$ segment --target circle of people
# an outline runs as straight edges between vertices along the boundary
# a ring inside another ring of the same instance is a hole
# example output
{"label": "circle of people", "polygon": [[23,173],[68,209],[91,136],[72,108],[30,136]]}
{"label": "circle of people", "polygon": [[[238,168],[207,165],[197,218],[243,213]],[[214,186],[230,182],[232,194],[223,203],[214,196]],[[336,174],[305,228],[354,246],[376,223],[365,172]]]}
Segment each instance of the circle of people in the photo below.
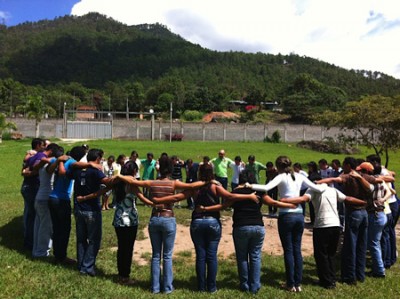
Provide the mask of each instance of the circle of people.
{"label": "circle of people", "polygon": [[[151,269],[151,293],[170,293],[174,290],[172,260],[176,229],[174,210],[182,200],[187,200],[187,207],[192,210],[190,233],[196,252],[196,271],[198,291],[217,292],[218,244],[221,237],[220,210],[233,209],[233,239],[238,267],[239,287],[243,292],[257,293],[261,287],[261,261],[265,230],[261,208],[263,204],[269,205],[269,217],[277,217],[279,237],[283,246],[286,281],[281,287],[290,292],[301,292],[303,265],[301,246],[305,214],[305,203],[309,203],[309,211],[313,232],[314,257],[320,286],[329,289],[336,288],[335,258],[340,237],[343,233],[343,246],[341,252],[341,282],[352,285],[365,281],[367,250],[371,256],[372,266],[370,276],[385,279],[385,271],[396,262],[396,243],[395,226],[399,217],[398,202],[394,188],[394,173],[382,166],[379,155],[370,155],[364,160],[346,157],[342,163],[335,159],[330,166],[325,159],[308,163],[308,173],[302,170],[300,163],[293,163],[287,156],[279,156],[274,163],[269,162],[265,165],[257,161],[254,155],[248,156],[248,163],[244,163],[238,155],[231,161],[221,149],[216,158],[203,157],[203,162],[183,161],[164,152],[157,161],[151,153],[147,153],[146,159],[139,159],[139,154],[133,150],[129,158],[124,155],[103,159],[104,152],[100,149],[89,149],[89,145],[76,146],[64,154],[64,148],[36,137],[32,142],[32,149],[25,154],[22,171],[23,181],[21,190],[24,200],[24,247],[32,251],[33,257],[48,257],[52,246],[55,263],[75,264],[82,275],[96,276],[95,264],[102,236],[102,211],[113,207],[115,211],[113,222],[118,242],[117,261],[118,283],[131,286],[136,282],[130,277],[133,252],[138,226],[137,199],[152,207],[148,228],[152,248]],[[71,227],[71,196],[74,203],[73,211],[76,221],[77,261],[66,256]],[[231,192],[228,192],[228,168],[232,168]],[[260,184],[259,171],[266,171],[266,183]],[[182,169],[186,169],[186,182],[182,180]],[[140,178],[141,167],[144,173]],[[109,204],[111,193],[113,201]]]}

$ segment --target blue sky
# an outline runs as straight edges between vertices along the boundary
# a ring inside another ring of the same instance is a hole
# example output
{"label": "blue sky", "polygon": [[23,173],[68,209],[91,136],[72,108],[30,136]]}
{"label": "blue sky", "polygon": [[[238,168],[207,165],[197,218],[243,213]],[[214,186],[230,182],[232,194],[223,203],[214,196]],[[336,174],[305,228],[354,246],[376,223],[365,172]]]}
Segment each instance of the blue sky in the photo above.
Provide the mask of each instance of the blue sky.
{"label": "blue sky", "polygon": [[400,45],[398,41],[400,34],[400,0],[248,0],[244,1],[230,0],[53,0],[0,0],[0,18],[8,27],[26,21],[34,21],[42,19],[49,19],[68,14],[83,15],[89,12],[98,12],[128,25],[160,22],[187,40],[209,49],[220,51],[241,51],[251,53],[257,52],[287,55],[291,53],[314,58],[349,69],[360,69],[383,72],[400,79]]}
{"label": "blue sky", "polygon": [[28,21],[36,21],[44,19],[53,19],[58,16],[70,15],[73,5],[80,1],[76,0],[0,0],[0,20],[4,22],[7,26],[11,26]]}

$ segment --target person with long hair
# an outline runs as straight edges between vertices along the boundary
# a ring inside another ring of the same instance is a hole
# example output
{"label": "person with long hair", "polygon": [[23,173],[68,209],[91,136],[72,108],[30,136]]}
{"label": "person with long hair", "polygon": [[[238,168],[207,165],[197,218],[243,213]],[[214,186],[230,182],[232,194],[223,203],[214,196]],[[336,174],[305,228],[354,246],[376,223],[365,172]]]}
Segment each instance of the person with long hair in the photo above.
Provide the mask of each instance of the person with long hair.
{"label": "person with long hair", "polygon": [[[154,293],[159,293],[162,291],[167,294],[174,290],[173,285],[172,257],[176,233],[176,221],[173,209],[173,203],[154,205],[149,223],[149,232],[152,248],[151,271],[151,291]],[[176,189],[195,189],[205,185],[208,182],[200,181],[188,184],[170,178],[173,166],[171,161],[168,156],[164,156],[159,159],[160,172],[160,177],[156,180],[146,180],[138,181],[132,177],[124,176],[118,176],[121,180],[133,185],[149,189],[152,197],[162,197],[174,194]],[[160,269],[161,258],[163,259],[162,276],[161,280],[161,267]]]}
{"label": "person with long hair", "polygon": [[[219,184],[208,184],[195,191],[188,190],[174,196],[163,197],[163,199],[153,198],[156,203],[164,203],[173,200],[177,201],[188,197],[193,196],[196,209],[192,212],[192,219],[190,227],[190,234],[195,247],[196,255],[196,270],[198,290],[213,293],[217,291],[216,279],[218,266],[217,252],[221,236],[222,229],[220,221],[220,208],[209,210],[211,208],[220,206],[219,198],[222,197],[226,201],[233,202],[239,200],[252,200],[257,201],[255,194],[233,194],[227,191]],[[199,180],[204,181],[214,181],[213,168],[211,164],[202,164],[199,168]]]}
{"label": "person with long hair", "polygon": [[[304,218],[301,205],[299,205],[295,208],[282,208],[279,210],[278,223],[278,230],[284,253],[284,257],[286,276],[286,284],[282,287],[291,292],[301,292],[301,287],[303,267],[303,260],[301,250],[301,244],[304,227]],[[312,190],[317,192],[321,192],[326,188],[321,186],[317,186],[301,174],[293,172],[291,167],[292,163],[290,159],[286,156],[280,156],[276,159],[275,164],[279,173],[275,178],[266,185],[252,184],[245,184],[245,186],[253,190],[266,192],[277,186],[281,198],[285,198],[298,197],[303,184]]]}
{"label": "person with long hair", "polygon": [[[261,210],[262,204],[283,208],[295,208],[296,206],[290,203],[282,203],[273,199],[268,195],[261,193],[256,194],[257,200],[253,200],[254,195],[254,191],[248,188],[238,188],[231,192],[234,193],[231,197],[243,195],[239,200],[228,199],[222,204],[206,207],[200,206],[199,209],[210,212],[219,210],[228,207],[233,207],[233,238],[235,249],[240,285],[240,289],[245,292],[249,292],[256,294],[259,290],[261,286],[260,277],[261,279],[261,264],[262,250],[265,234],[265,228],[263,223]],[[239,184],[254,183],[254,177],[245,169],[239,176]]]}
{"label": "person with long hair", "polygon": [[[137,210],[135,197],[139,198],[143,203],[152,206],[152,202],[145,197],[138,187],[130,184],[126,184],[123,182],[117,182],[113,189],[116,200],[115,212],[113,222],[118,241],[117,261],[118,275],[118,283],[125,285],[131,285],[135,283],[130,277],[131,268],[134,244],[136,239],[137,231],[139,222],[139,218]],[[121,175],[131,177],[136,180],[139,169],[137,163],[130,160],[125,164],[121,170]]]}

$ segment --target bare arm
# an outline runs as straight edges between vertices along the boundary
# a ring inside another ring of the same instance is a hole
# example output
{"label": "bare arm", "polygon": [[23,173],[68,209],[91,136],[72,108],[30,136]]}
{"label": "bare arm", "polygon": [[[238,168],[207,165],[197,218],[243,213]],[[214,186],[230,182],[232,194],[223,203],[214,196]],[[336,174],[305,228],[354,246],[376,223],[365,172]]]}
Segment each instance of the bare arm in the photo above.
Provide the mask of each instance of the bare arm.
{"label": "bare arm", "polygon": [[280,201],[286,203],[300,204],[304,202],[307,202],[311,200],[311,197],[309,195],[305,194],[303,196],[287,198],[281,198]]}
{"label": "bare arm", "polygon": [[350,204],[353,205],[366,206],[367,204],[367,202],[356,198],[355,197],[347,196],[346,195],[345,201]]}
{"label": "bare arm", "polygon": [[259,201],[255,193],[256,192],[249,194],[243,194],[233,193],[229,192],[226,190],[221,186],[215,186],[217,195],[221,196],[225,199],[232,202],[232,203],[238,201],[246,200],[250,200],[254,201],[258,203]]}
{"label": "bare arm", "polygon": [[135,186],[149,188],[151,185],[152,181],[150,180],[137,180],[137,179],[130,176],[129,176],[118,175],[115,177],[124,182]]}
{"label": "bare arm", "polygon": [[193,194],[193,191],[191,190],[186,190],[182,192],[175,194],[162,197],[153,197],[153,201],[158,204],[162,204],[169,203],[177,202],[183,200],[187,198]]}
{"label": "bare arm", "polygon": [[317,184],[321,184],[326,183],[324,184],[338,183],[342,183],[343,181],[341,177],[340,176],[338,177],[332,177],[326,178],[316,181]]}
{"label": "bare arm", "polygon": [[137,186],[132,187],[134,188],[133,191],[136,196],[145,204],[151,206],[155,205],[154,204],[153,202],[146,197],[144,195]]}
{"label": "bare arm", "polygon": [[296,204],[289,202],[285,202],[273,200],[270,196],[266,195],[265,194],[262,198],[263,202],[264,203],[271,206],[276,206],[282,208],[287,208],[294,209],[298,206]]}

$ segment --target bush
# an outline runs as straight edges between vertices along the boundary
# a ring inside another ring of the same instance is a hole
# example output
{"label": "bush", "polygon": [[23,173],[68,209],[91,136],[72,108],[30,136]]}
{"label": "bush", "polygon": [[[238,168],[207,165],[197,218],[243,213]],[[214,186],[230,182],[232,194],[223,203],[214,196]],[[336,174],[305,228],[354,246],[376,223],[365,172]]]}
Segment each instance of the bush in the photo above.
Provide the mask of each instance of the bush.
{"label": "bush", "polygon": [[275,130],[277,131],[274,131],[271,137],[271,138],[267,136],[264,138],[264,142],[273,143],[280,143],[281,141],[281,136],[279,132],[279,131]]}
{"label": "bush", "polygon": [[195,110],[186,110],[182,115],[182,119],[186,121],[198,121],[202,120],[203,114],[202,112]]}
{"label": "bush", "polygon": [[170,134],[165,134],[165,138],[168,142],[171,138],[171,141],[182,141],[183,137],[183,134],[175,133],[173,133],[170,139]]}

